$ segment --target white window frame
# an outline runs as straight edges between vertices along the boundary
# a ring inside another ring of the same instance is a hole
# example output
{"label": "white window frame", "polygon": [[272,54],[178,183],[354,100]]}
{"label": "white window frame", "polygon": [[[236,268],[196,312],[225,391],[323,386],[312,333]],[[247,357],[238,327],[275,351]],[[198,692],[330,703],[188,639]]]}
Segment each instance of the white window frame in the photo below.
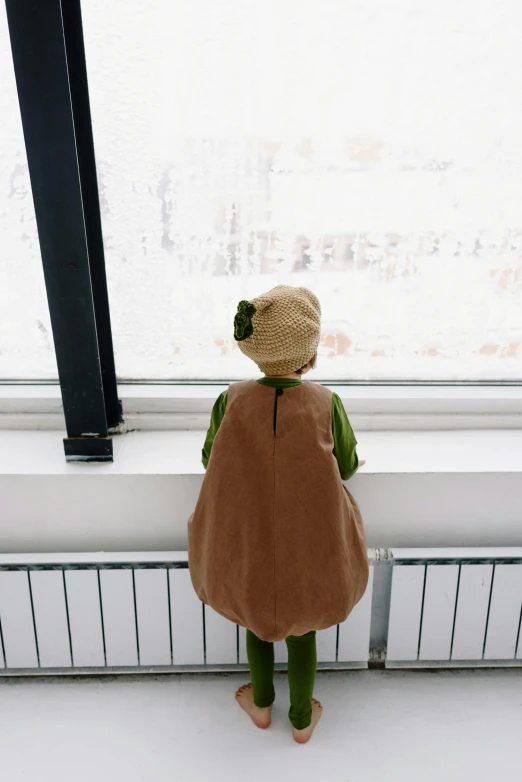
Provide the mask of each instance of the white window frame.
{"label": "white window frame", "polygon": [[[469,385],[422,385],[404,384],[390,385],[325,383],[325,385],[341,397],[354,430],[454,430],[477,429],[522,429],[522,384]],[[208,382],[187,383],[118,383],[118,395],[123,404],[124,423],[112,431],[118,433],[140,430],[205,430],[208,426],[213,403],[229,383]],[[65,430],[60,387],[58,383],[0,383],[0,429],[47,430]]]}

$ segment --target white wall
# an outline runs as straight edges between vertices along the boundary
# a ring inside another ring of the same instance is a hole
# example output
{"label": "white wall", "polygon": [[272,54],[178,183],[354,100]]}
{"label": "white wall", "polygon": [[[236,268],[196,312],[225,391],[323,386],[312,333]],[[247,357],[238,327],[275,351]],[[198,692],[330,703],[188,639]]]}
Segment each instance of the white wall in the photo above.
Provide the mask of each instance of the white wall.
{"label": "white wall", "polygon": [[[0,522],[0,544],[2,552],[135,551],[187,550],[186,522],[196,503],[202,475],[146,475],[46,475],[0,476],[0,495],[2,499]],[[369,547],[462,546],[507,546],[522,545],[522,482],[520,474],[487,473],[483,474],[396,474],[358,475],[349,482],[350,490],[358,500],[364,517]]]}

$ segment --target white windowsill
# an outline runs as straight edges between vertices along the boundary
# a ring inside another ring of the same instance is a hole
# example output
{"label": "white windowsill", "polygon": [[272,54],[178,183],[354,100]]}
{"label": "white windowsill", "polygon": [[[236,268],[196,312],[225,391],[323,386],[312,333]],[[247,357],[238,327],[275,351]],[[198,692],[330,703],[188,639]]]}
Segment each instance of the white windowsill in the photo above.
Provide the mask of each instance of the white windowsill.
{"label": "white windowsill", "polygon": [[[196,503],[204,472],[200,456],[212,404],[220,390],[219,386],[119,385],[127,427],[139,429],[113,436],[114,463],[66,463],[63,448],[65,432],[59,386],[0,387],[0,494],[2,498],[0,536],[2,552],[174,551],[187,549],[186,522]],[[336,387],[347,409],[358,440],[358,455],[367,462],[347,484],[361,506],[370,547],[522,546],[522,389],[514,387],[377,387]],[[500,416],[503,423],[493,429]]]}
{"label": "white windowsill", "polygon": [[[197,501],[204,472],[200,457],[205,431],[139,431],[113,436],[115,458],[113,463],[66,463],[63,453],[63,429],[52,431],[0,430],[0,495],[3,501],[0,516],[0,550],[4,552],[181,551],[187,547],[187,521]],[[362,510],[369,547],[431,547],[522,546],[522,430],[417,431],[357,431],[359,457],[368,461],[347,484]]]}
{"label": "white windowsill", "polygon": [[[385,430],[522,429],[522,386],[372,386],[332,385],[328,386],[340,396],[355,430]],[[228,385],[196,384],[131,384],[119,383],[118,389],[124,412],[124,424],[118,428],[120,432],[136,430],[190,430],[207,428],[213,402]],[[64,429],[61,395],[59,385],[0,385],[0,429]]]}
{"label": "white windowsill", "polygon": [[[114,461],[106,463],[73,463],[65,461],[62,441],[65,431],[22,431],[0,430],[0,476],[29,475],[129,475],[184,476],[203,475],[204,471],[201,461],[201,451],[205,434],[203,430],[189,431],[156,431],[134,432],[114,436]],[[490,430],[469,430],[465,431],[396,432],[363,431],[357,434],[359,458],[367,461],[353,480],[358,480],[367,476],[389,474],[522,474],[522,431]]]}

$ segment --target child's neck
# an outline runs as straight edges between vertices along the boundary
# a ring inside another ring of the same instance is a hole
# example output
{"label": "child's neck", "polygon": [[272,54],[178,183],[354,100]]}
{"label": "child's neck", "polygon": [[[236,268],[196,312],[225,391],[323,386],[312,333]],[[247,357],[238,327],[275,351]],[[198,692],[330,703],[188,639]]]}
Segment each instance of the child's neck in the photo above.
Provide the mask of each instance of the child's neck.
{"label": "child's neck", "polygon": [[287,374],[283,375],[269,376],[265,374],[264,377],[270,379],[279,379],[288,378],[293,379],[302,380],[302,375],[295,372],[294,372]]}

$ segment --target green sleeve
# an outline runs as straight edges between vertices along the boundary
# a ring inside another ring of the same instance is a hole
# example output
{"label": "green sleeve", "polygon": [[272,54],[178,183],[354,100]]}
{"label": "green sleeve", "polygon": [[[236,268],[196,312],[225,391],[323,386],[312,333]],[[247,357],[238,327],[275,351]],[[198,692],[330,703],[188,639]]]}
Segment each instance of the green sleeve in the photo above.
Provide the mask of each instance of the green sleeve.
{"label": "green sleeve", "polygon": [[357,443],[355,436],[340,397],[334,393],[332,395],[332,427],[334,442],[334,446],[333,453],[337,460],[341,477],[344,481],[352,477],[358,468],[358,457],[356,449]]}
{"label": "green sleeve", "polygon": [[227,402],[227,390],[225,390],[219,396],[213,406],[211,417],[210,425],[208,429],[204,445],[202,451],[202,463],[206,470],[207,467],[214,439],[224,416]]}

